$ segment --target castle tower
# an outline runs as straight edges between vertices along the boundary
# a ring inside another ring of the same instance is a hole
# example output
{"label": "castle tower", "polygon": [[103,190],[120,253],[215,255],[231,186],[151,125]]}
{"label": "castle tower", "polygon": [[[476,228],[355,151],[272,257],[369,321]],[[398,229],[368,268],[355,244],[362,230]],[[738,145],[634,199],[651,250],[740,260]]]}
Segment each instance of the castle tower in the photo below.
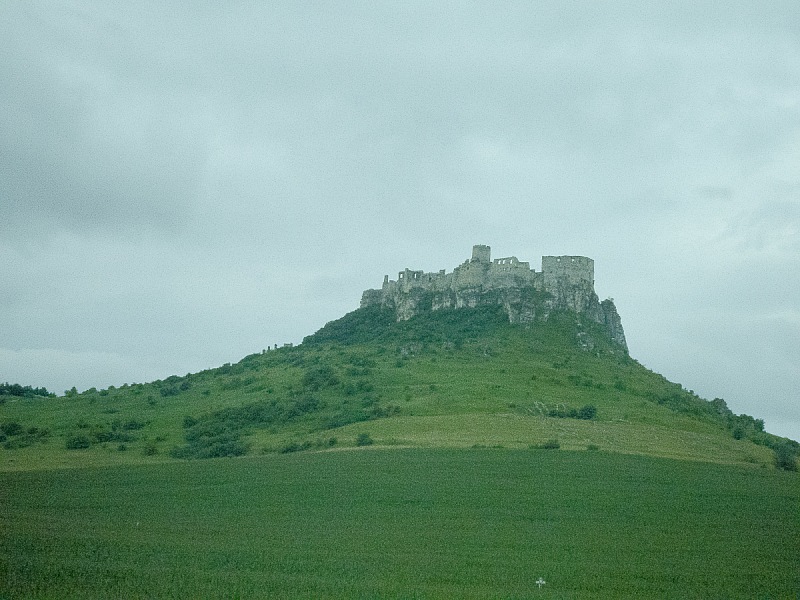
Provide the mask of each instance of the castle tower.
{"label": "castle tower", "polygon": [[476,262],[491,263],[491,250],[490,246],[484,245],[475,245],[473,246],[471,262]]}

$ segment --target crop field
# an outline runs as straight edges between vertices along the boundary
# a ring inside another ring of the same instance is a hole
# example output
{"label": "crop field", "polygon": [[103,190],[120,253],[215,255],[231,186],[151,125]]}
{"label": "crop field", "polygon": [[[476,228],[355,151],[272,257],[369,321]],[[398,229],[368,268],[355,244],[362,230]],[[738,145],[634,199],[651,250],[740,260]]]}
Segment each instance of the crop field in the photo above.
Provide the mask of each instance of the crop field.
{"label": "crop field", "polygon": [[371,448],[127,466],[0,472],[0,598],[706,598],[795,598],[800,590],[800,480],[796,474],[752,466],[713,464],[591,451],[472,448],[463,449]]}

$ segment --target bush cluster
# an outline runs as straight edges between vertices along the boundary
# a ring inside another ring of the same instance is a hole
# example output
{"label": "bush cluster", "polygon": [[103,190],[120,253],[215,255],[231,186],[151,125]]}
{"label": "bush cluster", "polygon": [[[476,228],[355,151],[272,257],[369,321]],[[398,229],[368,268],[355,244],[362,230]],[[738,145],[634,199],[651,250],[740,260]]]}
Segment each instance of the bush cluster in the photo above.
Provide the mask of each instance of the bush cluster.
{"label": "bush cluster", "polygon": [[244,455],[249,448],[241,439],[249,428],[263,428],[287,423],[320,409],[320,401],[312,394],[302,394],[288,401],[264,400],[238,407],[231,407],[196,417],[186,416],[183,422],[186,445],[173,448],[171,455],[178,458],[207,458]]}
{"label": "bush cluster", "polygon": [[356,446],[362,447],[365,446],[372,445],[374,442],[369,433],[364,432],[357,435],[356,441]]}
{"label": "bush cluster", "polygon": [[788,439],[785,443],[777,444],[772,448],[775,454],[775,466],[779,469],[790,471],[798,471],[798,466],[797,462],[798,456],[798,449],[795,441],[794,446]]}
{"label": "bush cluster", "polygon": [[310,391],[314,392],[327,387],[331,387],[338,384],[339,380],[331,366],[327,365],[322,365],[307,369],[304,374],[301,380],[303,387]]}
{"label": "bush cluster", "polygon": [[70,450],[87,449],[91,447],[92,442],[88,435],[81,433],[73,434],[67,437],[65,444],[66,449]]}
{"label": "bush cluster", "polygon": [[554,408],[548,411],[548,416],[559,418],[569,418],[587,420],[591,420],[595,418],[597,413],[597,408],[593,405],[589,404],[584,406],[579,409],[573,408],[568,408],[563,406]]}
{"label": "bush cluster", "polygon": [[29,427],[25,427],[15,421],[10,421],[0,424],[0,442],[5,450],[11,450],[30,446],[37,442],[43,442],[50,436],[50,432],[47,428]]}
{"label": "bush cluster", "polygon": [[400,406],[392,405],[381,406],[374,397],[366,396],[362,401],[361,406],[345,406],[328,417],[323,419],[320,426],[323,429],[333,429],[345,426],[351,424],[389,417],[401,413]]}
{"label": "bush cluster", "polygon": [[74,430],[66,437],[66,448],[71,450],[88,448],[97,443],[103,443],[116,442],[122,444],[135,441],[140,438],[135,432],[144,428],[147,423],[134,419],[123,420],[115,419],[108,425],[99,424],[91,425],[83,420],[77,423]]}
{"label": "bush cluster", "polygon": [[191,387],[190,376],[182,377],[184,378],[174,375],[162,380],[154,381],[154,385],[159,388],[159,392],[162,397],[171,397],[176,396],[183,392],[188,391]]}
{"label": "bush cluster", "polygon": [[560,449],[560,442],[556,439],[551,439],[539,444],[531,446],[534,449]]}
{"label": "bush cluster", "polygon": [[278,449],[279,452],[283,454],[291,453],[313,449],[331,448],[337,444],[337,438],[333,437],[329,438],[315,441],[307,440],[302,442],[296,441],[292,441],[285,444]]}
{"label": "bush cluster", "polygon": [[0,396],[5,395],[30,398],[37,396],[54,396],[46,388],[42,387],[38,388],[34,388],[28,385],[24,386],[17,383],[13,384],[6,383],[0,383]]}

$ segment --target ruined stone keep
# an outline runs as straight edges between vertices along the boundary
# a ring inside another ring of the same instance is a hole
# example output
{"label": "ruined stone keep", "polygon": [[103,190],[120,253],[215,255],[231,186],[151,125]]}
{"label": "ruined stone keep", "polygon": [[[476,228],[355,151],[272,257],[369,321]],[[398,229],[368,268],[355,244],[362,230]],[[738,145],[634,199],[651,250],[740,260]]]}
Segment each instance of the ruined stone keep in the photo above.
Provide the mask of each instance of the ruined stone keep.
{"label": "ruined stone keep", "polygon": [[448,274],[443,270],[429,273],[408,269],[399,272],[397,280],[392,280],[386,275],[381,289],[366,290],[362,295],[361,307],[379,305],[394,310],[399,321],[408,319],[422,311],[490,305],[501,305],[509,318],[510,322],[523,324],[546,320],[552,311],[566,310],[581,314],[605,327],[610,338],[628,352],[620,317],[612,300],[599,301],[594,289],[594,260],[580,256],[542,256],[542,270],[538,272],[531,268],[529,262],[519,261],[515,256],[491,259],[491,247],[484,245],[474,245],[471,257]]}

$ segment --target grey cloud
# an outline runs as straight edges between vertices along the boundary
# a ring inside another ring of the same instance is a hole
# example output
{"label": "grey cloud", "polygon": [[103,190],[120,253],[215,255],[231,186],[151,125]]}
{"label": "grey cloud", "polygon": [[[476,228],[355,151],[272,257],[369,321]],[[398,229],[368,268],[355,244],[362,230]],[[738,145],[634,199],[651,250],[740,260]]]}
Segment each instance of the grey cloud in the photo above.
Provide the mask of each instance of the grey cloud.
{"label": "grey cloud", "polygon": [[63,30],[57,22],[50,22],[40,30],[42,16],[25,12],[20,17],[29,26],[4,40],[8,58],[4,63],[5,80],[12,83],[0,97],[4,109],[0,121],[0,160],[6,166],[0,187],[8,211],[3,226],[8,231],[29,227],[32,217],[49,228],[65,227],[76,230],[112,228],[121,235],[129,228],[174,228],[189,210],[192,197],[197,193],[196,182],[205,162],[203,136],[196,130],[205,120],[202,111],[192,106],[197,100],[146,87],[152,83],[132,80],[129,76],[104,64],[104,50],[114,47],[110,42],[90,53],[84,35],[92,36],[101,29],[96,25],[87,32],[82,28],[63,40],[52,33]]}
{"label": "grey cloud", "polygon": [[[334,4],[307,6],[291,2],[232,6],[162,2],[60,3],[36,0],[0,7],[0,167],[0,267],[7,284],[0,292],[0,324],[8,352],[51,351],[69,365],[85,352],[112,366],[126,360],[149,378],[154,364],[165,365],[159,377],[231,361],[271,343],[294,342],[357,305],[361,290],[404,268],[450,269],[467,257],[473,242],[537,263],[541,254],[582,253],[596,258],[598,293],[617,299],[634,356],[692,388],[725,397],[741,411],[759,416],[760,406],[728,365],[752,364],[773,379],[769,413],[800,421],[790,402],[794,374],[767,370],[762,357],[795,357],[784,336],[797,312],[797,150],[800,145],[800,6],[796,2],[656,5],[597,1],[577,7],[565,2]],[[30,379],[31,371],[10,369],[31,384],[59,388],[73,385]]]}

